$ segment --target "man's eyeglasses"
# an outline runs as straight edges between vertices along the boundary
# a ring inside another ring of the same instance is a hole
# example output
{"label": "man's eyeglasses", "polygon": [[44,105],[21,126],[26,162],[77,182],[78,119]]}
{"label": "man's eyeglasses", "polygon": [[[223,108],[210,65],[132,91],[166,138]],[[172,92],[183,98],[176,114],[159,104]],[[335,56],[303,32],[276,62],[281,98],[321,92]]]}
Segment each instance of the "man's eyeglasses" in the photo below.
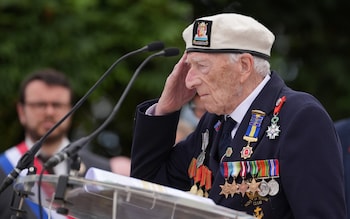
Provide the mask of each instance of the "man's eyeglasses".
{"label": "man's eyeglasses", "polygon": [[70,105],[71,104],[55,102],[48,103],[50,102],[25,102],[24,105],[25,105],[33,109],[33,110],[42,111],[46,110],[47,108],[47,107],[51,106],[54,110],[59,111],[61,111],[69,109]]}

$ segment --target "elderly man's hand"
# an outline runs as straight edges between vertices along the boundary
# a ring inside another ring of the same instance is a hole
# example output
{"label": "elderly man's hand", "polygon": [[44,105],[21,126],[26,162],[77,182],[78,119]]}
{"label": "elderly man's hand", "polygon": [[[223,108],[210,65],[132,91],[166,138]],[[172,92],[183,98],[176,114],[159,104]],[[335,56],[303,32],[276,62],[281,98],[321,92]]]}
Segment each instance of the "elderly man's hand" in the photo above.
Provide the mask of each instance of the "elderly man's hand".
{"label": "elderly man's hand", "polygon": [[181,107],[192,99],[196,93],[195,89],[190,90],[186,88],[185,81],[188,71],[191,67],[186,63],[187,56],[186,52],[184,54],[177,64],[175,66],[172,72],[168,77],[165,84],[163,91],[158,103],[155,111],[155,115],[163,115],[171,113],[181,109]]}

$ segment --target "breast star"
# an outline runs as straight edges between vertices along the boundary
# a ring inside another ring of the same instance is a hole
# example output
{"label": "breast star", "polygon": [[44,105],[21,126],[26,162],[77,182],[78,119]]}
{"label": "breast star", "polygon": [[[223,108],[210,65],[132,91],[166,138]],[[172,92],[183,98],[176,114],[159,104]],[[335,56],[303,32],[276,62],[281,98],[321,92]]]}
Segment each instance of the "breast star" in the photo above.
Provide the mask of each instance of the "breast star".
{"label": "breast star", "polygon": [[259,188],[260,182],[256,182],[255,178],[254,177],[250,183],[248,183],[249,187],[248,192],[250,192],[254,194],[255,192],[259,192],[260,190]]}
{"label": "breast star", "polygon": [[224,185],[220,185],[221,188],[221,192],[218,194],[222,195],[222,193],[225,197],[226,198],[229,196],[231,187],[230,185],[226,180]]}

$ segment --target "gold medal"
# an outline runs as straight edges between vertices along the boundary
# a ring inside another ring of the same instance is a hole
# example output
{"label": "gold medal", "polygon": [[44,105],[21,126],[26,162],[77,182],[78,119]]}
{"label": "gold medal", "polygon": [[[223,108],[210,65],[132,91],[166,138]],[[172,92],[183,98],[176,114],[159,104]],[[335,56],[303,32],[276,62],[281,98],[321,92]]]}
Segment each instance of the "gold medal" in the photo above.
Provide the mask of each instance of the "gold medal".
{"label": "gold medal", "polygon": [[233,181],[230,185],[230,194],[232,198],[238,191],[238,186],[235,181],[234,179]]}
{"label": "gold medal", "polygon": [[208,198],[209,196],[209,195],[208,191],[205,191],[204,193],[204,197]]}
{"label": "gold medal", "polygon": [[255,178],[254,177],[250,183],[248,183],[249,187],[247,191],[248,192],[250,192],[254,194],[255,193],[260,191],[259,187],[260,183],[261,182],[256,182]]}
{"label": "gold medal", "polygon": [[238,184],[238,192],[241,193],[242,197],[244,197],[244,196],[247,191],[249,187],[249,186],[245,181],[244,179],[241,183],[242,184]]}
{"label": "gold medal", "polygon": [[200,188],[199,188],[196,195],[201,196],[199,197],[204,197],[204,193],[202,189]]}
{"label": "gold medal", "polygon": [[196,195],[198,191],[197,185],[195,183],[191,188],[189,192],[192,194]]}
{"label": "gold medal", "polygon": [[219,195],[224,195],[227,200],[228,195],[229,196],[231,188],[230,184],[227,182],[227,181],[226,179],[224,185],[220,185],[221,189],[221,193],[220,191]]}

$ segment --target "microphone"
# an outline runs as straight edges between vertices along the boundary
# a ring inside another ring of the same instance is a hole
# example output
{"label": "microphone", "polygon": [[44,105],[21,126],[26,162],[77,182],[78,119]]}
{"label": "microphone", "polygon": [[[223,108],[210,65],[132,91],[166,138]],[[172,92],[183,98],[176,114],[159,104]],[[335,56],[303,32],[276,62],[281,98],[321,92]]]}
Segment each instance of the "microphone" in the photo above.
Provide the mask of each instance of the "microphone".
{"label": "microphone", "polygon": [[52,157],[43,165],[45,169],[51,168],[55,166],[64,160],[74,155],[84,146],[88,143],[95,137],[109,124],[116,114],[130,89],[133,83],[143,67],[146,65],[149,60],[155,57],[160,56],[170,57],[171,56],[175,56],[179,54],[179,49],[175,48],[167,48],[163,50],[153,54],[147,57],[139,66],[134,73],[128,84],[117,103],[108,117],[102,124],[101,126],[97,128],[94,132],[87,136],[81,138],[65,147],[63,150]]}
{"label": "microphone", "polygon": [[147,51],[156,51],[164,49],[164,42],[156,41],[136,50],[130,52],[124,55],[114,62],[104,74],[100,78],[88,91],[72,108],[69,112],[56,123],[53,127],[49,129],[47,133],[40,138],[33,146],[30,150],[29,150],[21,157],[16,166],[7,176],[3,181],[0,187],[0,194],[10,185],[11,185],[18,176],[22,170],[28,168],[33,162],[35,154],[37,153],[48,136],[72,114],[84,103],[87,98],[105,78],[108,76],[112,69],[114,69],[117,64],[128,57],[132,55]]}

